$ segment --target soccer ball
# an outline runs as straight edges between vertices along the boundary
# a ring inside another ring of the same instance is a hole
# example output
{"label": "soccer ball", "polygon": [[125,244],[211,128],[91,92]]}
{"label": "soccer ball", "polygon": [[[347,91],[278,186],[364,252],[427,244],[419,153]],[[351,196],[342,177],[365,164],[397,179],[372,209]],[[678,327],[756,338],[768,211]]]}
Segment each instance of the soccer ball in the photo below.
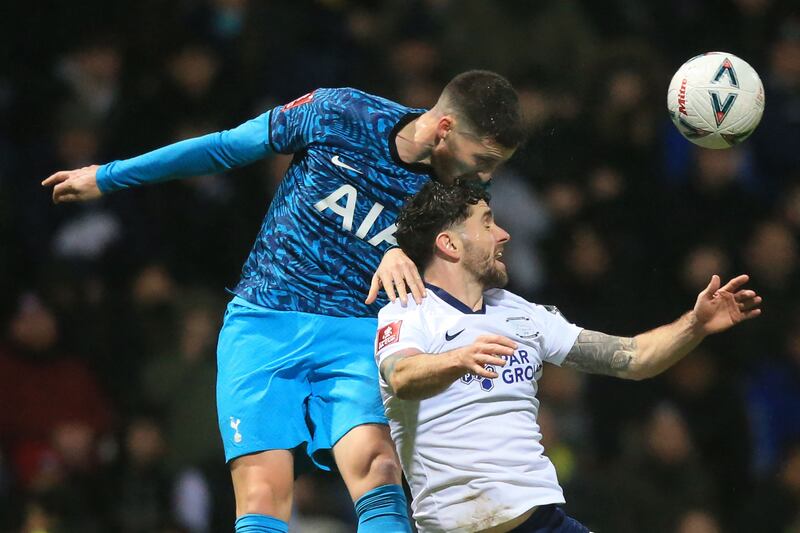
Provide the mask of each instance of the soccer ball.
{"label": "soccer ball", "polygon": [[683,136],[699,146],[715,149],[728,148],[743,141],[752,134],[762,117],[765,102],[763,85],[756,71],[747,63],[733,54],[722,52],[709,52],[690,59],[680,67],[670,82],[667,98],[667,105],[672,121]]}

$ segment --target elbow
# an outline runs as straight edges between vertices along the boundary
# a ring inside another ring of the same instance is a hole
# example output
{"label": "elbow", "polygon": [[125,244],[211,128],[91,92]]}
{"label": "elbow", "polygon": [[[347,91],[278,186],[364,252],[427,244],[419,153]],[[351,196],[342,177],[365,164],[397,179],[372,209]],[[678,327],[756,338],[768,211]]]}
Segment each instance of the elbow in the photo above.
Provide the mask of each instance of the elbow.
{"label": "elbow", "polygon": [[400,379],[398,379],[396,373],[393,373],[390,377],[389,381],[389,385],[394,394],[395,397],[402,400],[409,400],[410,391],[407,383]]}
{"label": "elbow", "polygon": [[399,389],[395,389],[395,395],[398,399],[407,401],[408,400],[413,400],[414,398],[412,396],[410,392],[407,388],[397,388]]}
{"label": "elbow", "polygon": [[636,381],[642,381],[653,377],[658,374],[654,369],[645,364],[641,361],[634,357],[629,367],[623,372],[619,374],[619,377],[629,380]]}
{"label": "elbow", "polygon": [[653,376],[642,370],[637,371],[633,370],[619,376],[625,379],[633,381],[642,381],[648,379]]}
{"label": "elbow", "polygon": [[409,381],[393,379],[391,385],[395,397],[401,400],[408,401],[412,401],[421,400],[426,398],[425,394],[417,387],[416,387]]}
{"label": "elbow", "polygon": [[624,374],[620,376],[624,378],[633,381],[642,381],[656,376],[661,372],[657,369],[645,366],[633,366]]}
{"label": "elbow", "polygon": [[392,385],[392,390],[394,391],[395,397],[401,400],[413,400],[417,399],[413,393],[412,388],[408,386],[408,383],[398,383],[395,379],[395,381]]}

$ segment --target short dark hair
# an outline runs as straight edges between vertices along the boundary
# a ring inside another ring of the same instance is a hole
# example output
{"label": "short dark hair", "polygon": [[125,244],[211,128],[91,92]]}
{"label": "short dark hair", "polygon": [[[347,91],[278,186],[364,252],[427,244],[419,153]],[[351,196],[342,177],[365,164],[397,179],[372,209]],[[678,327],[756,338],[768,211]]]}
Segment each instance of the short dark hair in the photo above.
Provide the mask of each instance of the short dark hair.
{"label": "short dark hair", "polygon": [[408,200],[398,216],[395,237],[401,249],[416,265],[420,271],[427,267],[433,257],[436,237],[439,233],[468,219],[470,206],[478,204],[481,200],[489,202],[491,197],[483,184],[476,180],[457,180],[454,185],[448,185],[432,180],[425,184],[421,190]]}
{"label": "short dark hair", "polygon": [[490,138],[506,148],[517,148],[524,140],[524,130],[521,110],[517,93],[508,80],[497,73],[483,70],[472,70],[460,74],[453,78],[445,87],[442,94],[457,113],[463,116],[476,130],[477,135]]}

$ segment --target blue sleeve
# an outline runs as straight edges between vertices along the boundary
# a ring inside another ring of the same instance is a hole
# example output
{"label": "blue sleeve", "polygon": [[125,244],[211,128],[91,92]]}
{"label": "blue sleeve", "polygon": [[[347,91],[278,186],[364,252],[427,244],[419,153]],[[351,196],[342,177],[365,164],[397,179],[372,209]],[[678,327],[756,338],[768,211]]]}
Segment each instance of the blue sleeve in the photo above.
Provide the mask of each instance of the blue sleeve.
{"label": "blue sleeve", "polygon": [[271,110],[233,129],[178,142],[130,159],[115,161],[99,167],[96,176],[98,188],[104,193],[151,183],[155,183],[177,178],[209,174],[248,164],[263,158],[271,153],[269,129]]}
{"label": "blue sleeve", "polygon": [[276,109],[271,116],[270,145],[275,152],[287,154],[298,152],[313,142],[322,140],[328,135],[346,131],[352,115],[356,90],[347,88],[320,88]]}

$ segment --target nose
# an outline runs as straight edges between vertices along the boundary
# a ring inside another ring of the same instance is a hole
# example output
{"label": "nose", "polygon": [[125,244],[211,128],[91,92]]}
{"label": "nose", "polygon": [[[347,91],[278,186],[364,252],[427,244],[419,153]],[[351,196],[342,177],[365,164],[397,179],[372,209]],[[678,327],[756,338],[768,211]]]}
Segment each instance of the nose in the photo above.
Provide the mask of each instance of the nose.
{"label": "nose", "polygon": [[478,172],[477,175],[481,182],[486,183],[492,180],[492,173],[487,171],[482,171],[484,172]]}
{"label": "nose", "polygon": [[504,229],[502,227],[496,226],[496,239],[498,243],[504,243],[509,241],[511,237],[509,233]]}

